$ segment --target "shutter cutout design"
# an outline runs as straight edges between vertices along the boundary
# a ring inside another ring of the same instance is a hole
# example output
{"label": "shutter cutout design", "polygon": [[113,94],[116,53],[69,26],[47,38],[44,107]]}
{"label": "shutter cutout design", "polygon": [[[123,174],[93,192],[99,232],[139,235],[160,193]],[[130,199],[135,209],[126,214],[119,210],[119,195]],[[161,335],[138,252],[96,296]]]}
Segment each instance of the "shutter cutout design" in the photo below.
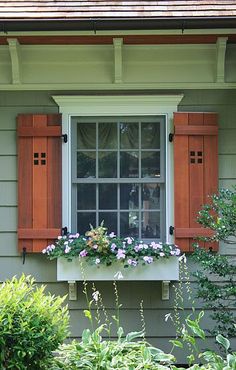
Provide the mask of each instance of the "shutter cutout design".
{"label": "shutter cutout design", "polygon": [[40,252],[59,235],[61,234],[61,168],[61,117],[58,113],[48,115],[19,115],[17,119],[18,149],[18,246],[21,252],[25,246],[27,252]]}
{"label": "shutter cutout design", "polygon": [[[196,222],[197,214],[203,204],[209,202],[208,196],[218,191],[218,137],[217,114],[213,113],[179,113],[174,113],[174,183],[175,205],[175,241],[182,251],[191,251],[194,236],[208,236],[213,235],[211,231],[203,228]],[[206,248],[212,247],[215,251],[218,247],[218,243],[205,243]]]}

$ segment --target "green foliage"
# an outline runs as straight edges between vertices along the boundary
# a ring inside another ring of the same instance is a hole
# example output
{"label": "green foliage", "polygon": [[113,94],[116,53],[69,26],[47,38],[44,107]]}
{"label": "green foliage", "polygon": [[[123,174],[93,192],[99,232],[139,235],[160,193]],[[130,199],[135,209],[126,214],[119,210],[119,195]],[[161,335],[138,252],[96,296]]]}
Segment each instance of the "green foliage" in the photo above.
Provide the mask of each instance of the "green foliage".
{"label": "green foliage", "polygon": [[49,259],[53,259],[61,257],[65,258],[70,261],[79,257],[89,264],[98,266],[101,264],[108,266],[115,262],[120,261],[126,267],[130,267],[134,268],[139,264],[144,265],[151,264],[152,262],[161,258],[167,258],[171,256],[178,256],[180,253],[180,249],[175,245],[167,243],[160,243],[152,242],[148,244],[130,237],[122,238],[117,237],[113,232],[108,235],[107,230],[102,224],[94,229],[91,225],[91,230],[86,232],[85,235],[75,234],[69,234],[66,236],[58,236],[58,238],[54,244],[50,245],[42,251]]}
{"label": "green foliage", "polygon": [[[207,251],[196,245],[193,257],[199,266],[198,271],[194,273],[198,284],[197,297],[202,299],[204,303],[204,308],[211,310],[211,317],[216,324],[211,332],[214,336],[220,333],[227,337],[231,337],[236,336],[236,327],[235,329],[236,317],[233,308],[235,307],[236,295],[236,285],[235,281],[236,271],[236,266],[228,257]],[[199,213],[198,222],[204,227],[213,230],[213,236],[208,238],[203,239],[207,241],[222,241],[229,244],[236,244],[236,187],[233,187],[233,190],[221,189],[218,194],[212,194],[210,203],[205,205]]]}
{"label": "green foliage", "polygon": [[233,190],[225,189],[220,189],[218,194],[213,194],[210,198],[210,202],[202,207],[199,213],[198,221],[203,227],[208,228],[212,230],[214,235],[210,238],[205,238],[206,240],[213,241],[223,241],[231,244],[236,244],[236,185]]}
{"label": "green foliage", "polygon": [[34,285],[34,279],[23,275],[19,280],[15,276],[11,281],[7,281],[1,285],[0,290],[0,370],[8,369],[19,370],[30,370],[48,369],[48,364],[52,357],[52,351],[56,350],[66,337],[68,333],[68,315],[67,308],[61,306],[65,298],[55,297],[44,292],[45,288],[44,286],[37,288]]}
{"label": "green foliage", "polygon": [[[66,370],[75,370],[79,369],[88,370],[116,370],[114,369],[131,370],[145,369],[154,370],[167,370],[171,368],[168,365],[174,360],[173,356],[162,351],[147,344],[147,341],[134,341],[144,334],[141,332],[128,333],[124,338],[118,333],[118,339],[113,341],[102,339],[101,332],[103,329],[103,325],[91,333],[89,329],[84,330],[81,342],[74,341],[70,344],[62,346],[56,359],[54,367],[49,370],[57,370],[61,369]],[[120,328],[119,332],[124,333]]]}
{"label": "green foliage", "polygon": [[236,335],[236,316],[233,309],[235,305],[236,295],[236,286],[235,282],[236,266],[232,263],[228,257],[216,254],[197,247],[195,247],[193,258],[197,261],[200,268],[193,275],[196,277],[198,286],[196,294],[198,298],[202,299],[204,303],[204,308],[209,309],[211,313],[210,316],[215,323],[214,327],[210,332],[214,335],[220,333],[227,337],[232,337]]}

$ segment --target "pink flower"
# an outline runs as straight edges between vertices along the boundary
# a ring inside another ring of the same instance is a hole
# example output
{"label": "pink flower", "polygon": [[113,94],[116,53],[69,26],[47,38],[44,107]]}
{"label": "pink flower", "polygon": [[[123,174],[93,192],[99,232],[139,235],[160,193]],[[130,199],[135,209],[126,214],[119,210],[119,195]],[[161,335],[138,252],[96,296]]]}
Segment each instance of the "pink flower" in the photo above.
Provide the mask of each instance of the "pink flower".
{"label": "pink flower", "polygon": [[111,251],[114,252],[116,248],[116,244],[114,243],[112,243],[110,249],[111,247]]}
{"label": "pink flower", "polygon": [[83,250],[79,253],[80,257],[86,257],[88,253],[86,250]]}
{"label": "pink flower", "polygon": [[109,235],[110,238],[113,238],[117,235],[113,232],[111,232]]}
{"label": "pink flower", "polygon": [[143,260],[149,264],[153,262],[153,258],[148,256],[144,256],[143,259]]}
{"label": "pink flower", "polygon": [[126,243],[130,245],[131,243],[132,245],[133,239],[131,237],[127,237],[125,240],[128,242]]}
{"label": "pink flower", "polygon": [[124,259],[125,257],[125,250],[121,249],[118,249],[118,251],[116,257],[118,259]]}

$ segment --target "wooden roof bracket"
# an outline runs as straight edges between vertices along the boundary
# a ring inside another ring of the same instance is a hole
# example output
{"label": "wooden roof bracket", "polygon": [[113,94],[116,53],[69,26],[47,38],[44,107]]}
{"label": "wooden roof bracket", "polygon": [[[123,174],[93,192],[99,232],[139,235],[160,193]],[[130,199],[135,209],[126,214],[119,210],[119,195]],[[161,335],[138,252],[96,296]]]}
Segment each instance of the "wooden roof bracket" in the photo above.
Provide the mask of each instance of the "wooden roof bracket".
{"label": "wooden roof bracket", "polygon": [[227,43],[228,37],[218,37],[216,44],[216,74],[215,78],[216,82],[225,82],[225,58]]}
{"label": "wooden roof bracket", "polygon": [[10,55],[11,59],[12,75],[12,84],[20,84],[20,45],[17,39],[15,38],[7,38],[7,43],[8,41]]}
{"label": "wooden roof bracket", "polygon": [[123,68],[123,58],[122,54],[123,38],[113,38],[114,56],[114,83],[122,83],[123,78],[122,74]]}

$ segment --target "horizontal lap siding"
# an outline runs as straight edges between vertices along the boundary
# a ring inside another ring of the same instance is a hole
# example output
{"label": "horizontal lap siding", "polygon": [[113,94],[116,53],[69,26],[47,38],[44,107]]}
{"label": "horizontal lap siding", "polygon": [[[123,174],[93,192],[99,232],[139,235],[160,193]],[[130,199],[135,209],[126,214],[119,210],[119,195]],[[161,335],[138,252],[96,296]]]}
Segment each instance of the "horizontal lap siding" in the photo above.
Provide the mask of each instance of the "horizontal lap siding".
{"label": "horizontal lap siding", "polygon": [[[39,284],[44,283],[48,285],[47,290],[55,294],[65,295],[69,292],[67,283],[56,283],[56,261],[47,261],[43,255],[28,255],[23,266],[22,258],[17,251],[16,233],[17,217],[17,198],[16,194],[17,184],[17,175],[16,164],[17,160],[16,139],[16,124],[15,119],[18,113],[57,113],[57,107],[51,98],[52,93],[46,92],[10,92],[0,94],[0,195],[0,282],[15,275],[19,275],[23,272],[34,276]],[[171,283],[170,301],[161,301],[161,286],[159,282],[141,283],[134,282],[128,283],[118,282],[120,301],[122,303],[121,316],[125,330],[138,330],[140,326],[139,303],[143,298],[144,304],[144,313],[147,326],[147,337],[151,342],[165,350],[171,349],[168,343],[169,337],[173,335],[173,329],[170,323],[165,324],[164,317],[166,313],[173,313],[173,288]],[[223,186],[230,186],[236,183],[235,165],[236,161],[236,152],[234,145],[236,134],[236,124],[234,118],[236,114],[236,109],[235,105],[236,95],[234,91],[187,91],[178,110],[183,111],[213,111],[219,113],[219,150],[220,172],[219,184]],[[83,329],[88,325],[82,314],[87,302],[82,295],[82,286],[81,282],[78,286],[78,301],[69,303],[71,314],[72,337],[80,337]],[[103,293],[105,303],[110,310],[114,309],[114,295],[112,283],[96,283],[97,288]],[[185,305],[188,313],[191,307],[191,303],[185,296]],[[178,350],[178,362],[184,362],[184,355]],[[224,252],[230,251],[226,246],[222,246]],[[193,289],[197,286],[191,277]],[[195,267],[189,263],[190,271]],[[211,324],[206,317],[207,327]],[[196,305],[200,310],[200,301]]]}

